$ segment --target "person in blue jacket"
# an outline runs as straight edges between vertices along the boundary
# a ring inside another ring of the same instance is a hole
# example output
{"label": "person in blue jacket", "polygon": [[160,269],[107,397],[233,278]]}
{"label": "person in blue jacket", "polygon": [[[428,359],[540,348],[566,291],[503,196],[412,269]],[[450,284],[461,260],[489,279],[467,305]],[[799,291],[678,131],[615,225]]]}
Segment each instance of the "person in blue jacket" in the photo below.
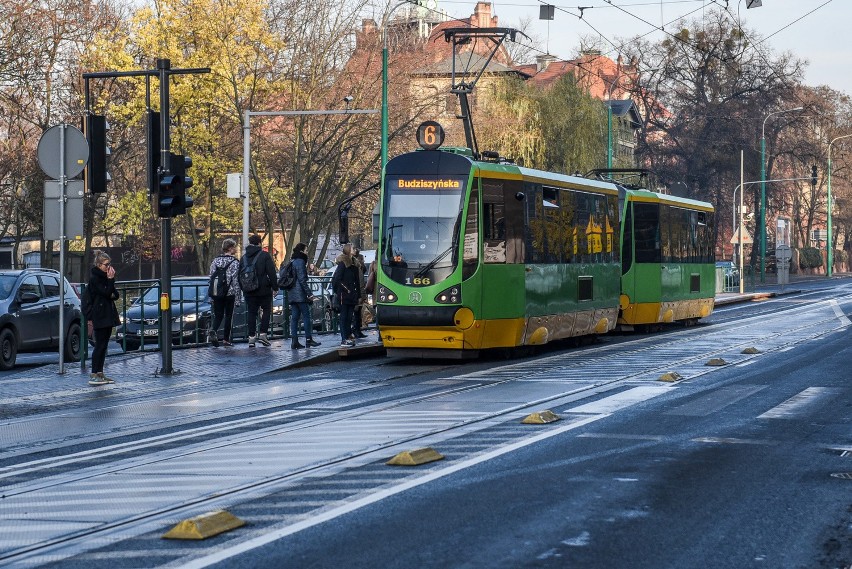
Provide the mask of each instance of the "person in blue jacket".
{"label": "person in blue jacket", "polygon": [[315,299],[308,283],[307,264],[308,258],[306,254],[307,244],[299,243],[294,246],[291,262],[296,276],[296,283],[286,291],[287,297],[291,310],[290,330],[291,334],[291,349],[298,349],[306,347],[298,341],[298,328],[299,318],[302,317],[305,333],[305,342],[308,348],[320,346],[320,342],[314,341],[312,337],[312,322],[310,305]]}

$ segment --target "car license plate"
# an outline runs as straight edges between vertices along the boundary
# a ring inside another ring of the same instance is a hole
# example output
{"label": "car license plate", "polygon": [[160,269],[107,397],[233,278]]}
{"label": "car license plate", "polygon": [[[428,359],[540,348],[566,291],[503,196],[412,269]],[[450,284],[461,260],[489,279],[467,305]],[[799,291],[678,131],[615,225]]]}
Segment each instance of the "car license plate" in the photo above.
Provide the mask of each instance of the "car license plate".
{"label": "car license plate", "polygon": [[158,329],[145,329],[144,332],[144,336],[158,336],[159,332]]}

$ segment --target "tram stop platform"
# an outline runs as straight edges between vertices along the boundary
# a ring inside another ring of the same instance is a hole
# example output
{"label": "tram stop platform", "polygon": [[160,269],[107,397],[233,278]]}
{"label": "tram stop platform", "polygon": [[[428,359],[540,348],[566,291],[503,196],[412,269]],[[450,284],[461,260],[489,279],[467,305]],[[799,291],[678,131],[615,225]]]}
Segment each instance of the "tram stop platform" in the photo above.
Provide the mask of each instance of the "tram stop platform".
{"label": "tram stop platform", "polygon": [[[290,346],[291,340],[282,338],[270,339],[271,345],[267,347],[258,344],[250,348],[245,341],[236,343],[230,347],[205,345],[182,348],[174,347],[172,351],[172,374],[162,374],[162,353],[151,349],[126,353],[109,353],[105,363],[105,373],[120,385],[143,384],[155,378],[171,377],[184,383],[188,381],[218,379],[240,379],[291,368],[384,354],[384,347],[379,341],[377,329],[373,328],[363,331],[368,338],[359,339],[353,347],[341,347],[339,334],[316,335],[314,339],[322,344],[318,347],[293,350]],[[29,385],[31,389],[23,389],[27,394],[32,393],[34,380],[61,380],[65,387],[82,387],[98,389],[88,386],[90,369],[88,360],[84,368],[80,362],[65,362],[64,373],[60,375],[56,352],[49,354],[20,354],[17,368],[0,378],[3,387],[1,399],[15,395],[15,385]],[[44,381],[45,385],[56,387],[55,381]]]}
{"label": "tram stop platform", "polygon": [[[804,282],[825,281],[830,278],[823,275],[789,275],[789,283],[781,285],[777,284],[775,274],[766,274],[765,282],[749,288],[753,288],[740,294],[738,291],[717,293],[715,299],[715,307],[743,302],[763,300],[780,296],[801,293],[802,289],[799,285]],[[852,278],[852,273],[835,273],[830,280]]]}

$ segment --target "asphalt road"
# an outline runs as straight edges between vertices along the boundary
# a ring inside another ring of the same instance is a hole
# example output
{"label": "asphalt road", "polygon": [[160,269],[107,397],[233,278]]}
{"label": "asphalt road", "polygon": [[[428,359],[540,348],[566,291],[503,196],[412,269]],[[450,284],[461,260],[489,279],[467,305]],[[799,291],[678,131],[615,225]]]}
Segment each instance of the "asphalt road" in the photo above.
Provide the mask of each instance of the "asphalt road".
{"label": "asphalt road", "polygon": [[[847,329],[745,366],[739,366],[613,413],[605,418],[442,477],[221,563],[221,567],[430,567],[643,568],[843,568],[852,565],[852,480],[837,476],[852,471],[852,405],[849,386],[850,337]],[[732,311],[744,318],[750,307],[738,307]],[[846,299],[842,310],[848,315],[852,307]]]}
{"label": "asphalt road", "polygon": [[[110,392],[72,391],[40,408],[38,397],[6,407],[4,429],[24,441],[30,429],[44,429],[41,448],[5,448],[0,458],[0,565],[31,567],[267,567],[271,568],[406,567],[848,568],[852,563],[852,408],[849,380],[852,285],[817,282],[799,294],[723,307],[697,328],[672,327],[654,335],[618,334],[584,346],[554,345],[533,357],[506,361],[496,357],[468,363],[381,359],[338,363],[222,382],[155,378]],[[248,525],[201,541],[172,541],[160,537],[176,520],[221,507],[244,519]],[[384,462],[398,450],[429,446],[446,458],[416,467],[389,467]],[[544,425],[520,425],[519,418],[546,406],[563,419]],[[686,378],[670,384],[657,380],[662,371],[678,371]],[[727,357],[726,366],[705,366],[708,357]],[[741,348],[752,344],[762,353],[742,356]]]}

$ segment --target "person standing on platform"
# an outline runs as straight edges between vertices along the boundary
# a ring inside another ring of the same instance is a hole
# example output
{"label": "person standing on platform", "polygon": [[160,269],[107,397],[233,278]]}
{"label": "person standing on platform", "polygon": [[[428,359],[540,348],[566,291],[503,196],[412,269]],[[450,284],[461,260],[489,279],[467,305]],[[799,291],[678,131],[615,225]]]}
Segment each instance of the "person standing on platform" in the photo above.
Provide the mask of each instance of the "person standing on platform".
{"label": "person standing on platform", "polygon": [[[249,339],[248,343],[249,347],[255,347],[256,341],[265,346],[269,346],[268,332],[271,316],[273,295],[278,290],[275,264],[270,254],[261,248],[262,238],[255,234],[249,237],[249,243],[240,262],[240,282],[245,298],[247,306],[247,323]],[[253,270],[256,278],[256,287],[249,291],[243,280],[246,271],[250,266]],[[257,330],[257,322],[258,312],[260,312],[260,331]]]}
{"label": "person standing on platform", "polygon": [[89,336],[94,338],[95,343],[92,355],[90,379],[88,383],[93,386],[99,386],[115,383],[114,380],[104,375],[103,369],[109,341],[114,326],[120,325],[119,315],[114,301],[120,297],[115,287],[115,269],[111,265],[111,259],[109,255],[97,249],[94,253],[94,265],[91,269],[86,291],[86,304],[82,307],[86,316]]}
{"label": "person standing on platform", "polygon": [[[298,323],[301,315],[305,332],[305,342],[308,347],[317,347],[322,344],[312,339],[312,321],[310,305],[315,299],[308,283],[307,263],[308,259],[306,254],[307,244],[299,243],[294,246],[291,261],[296,278],[294,285],[286,291],[288,302],[291,308],[290,330],[291,334],[291,349],[298,349],[306,347],[298,342]],[[285,271],[286,264],[280,270]]]}
{"label": "person standing on platform", "polygon": [[361,294],[357,304],[354,309],[353,316],[352,337],[349,339],[364,338],[368,337],[362,331],[363,325],[362,316],[363,306],[366,301],[366,293],[363,286],[366,268],[364,262],[364,257],[360,253],[360,249],[356,246],[353,250],[353,262],[358,272],[359,284],[363,284],[360,288]]}
{"label": "person standing on platform", "polygon": [[337,265],[332,278],[332,289],[335,295],[340,295],[340,331],[342,340],[341,347],[350,347],[355,345],[355,341],[349,339],[352,334],[353,315],[354,309],[361,296],[361,283],[359,282],[358,271],[354,264],[351,254],[352,249],[350,244],[344,244],[342,253],[336,259]]}
{"label": "person standing on platform", "polygon": [[209,333],[208,340],[215,348],[219,345],[218,332],[219,326],[224,322],[224,327],[222,344],[226,347],[232,346],[231,338],[232,334],[232,319],[235,307],[241,304],[242,297],[238,280],[239,262],[236,257],[237,245],[234,239],[227,238],[223,241],[221,249],[222,253],[213,259],[209,273],[211,277],[218,272],[223,273],[226,289],[224,296],[220,295],[214,296],[214,291],[210,290],[210,297],[212,299],[214,319]]}

